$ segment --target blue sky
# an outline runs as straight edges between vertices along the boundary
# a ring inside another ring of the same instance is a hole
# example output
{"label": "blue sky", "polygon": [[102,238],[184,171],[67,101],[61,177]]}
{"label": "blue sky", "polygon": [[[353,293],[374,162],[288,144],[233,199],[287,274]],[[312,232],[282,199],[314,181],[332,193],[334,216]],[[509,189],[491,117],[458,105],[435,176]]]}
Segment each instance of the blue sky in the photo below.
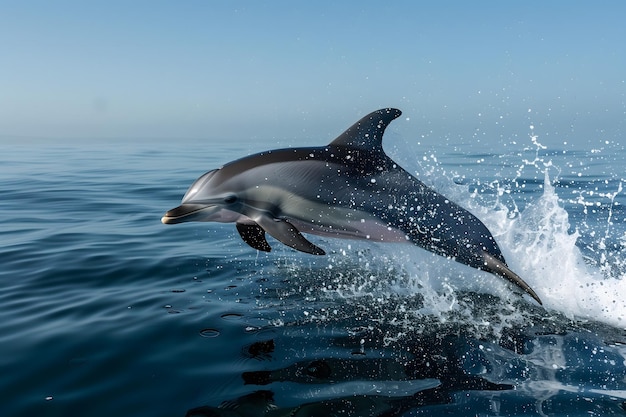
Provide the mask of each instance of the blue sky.
{"label": "blue sky", "polygon": [[558,140],[569,137],[592,141],[605,136],[612,140],[622,136],[626,117],[626,2],[538,1],[347,2],[247,1],[3,1],[0,7],[0,137],[99,138],[205,138],[215,140],[268,139],[323,142],[365,113],[387,105],[403,109],[405,119],[393,127],[402,135],[460,138],[464,140],[481,135],[500,137],[527,133],[531,123]]}

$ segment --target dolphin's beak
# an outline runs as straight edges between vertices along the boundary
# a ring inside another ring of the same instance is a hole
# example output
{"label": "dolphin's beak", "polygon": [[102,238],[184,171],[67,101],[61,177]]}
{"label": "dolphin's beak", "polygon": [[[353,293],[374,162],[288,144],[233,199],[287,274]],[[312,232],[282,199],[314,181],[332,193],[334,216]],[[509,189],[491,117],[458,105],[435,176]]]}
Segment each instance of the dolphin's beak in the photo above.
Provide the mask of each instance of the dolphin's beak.
{"label": "dolphin's beak", "polygon": [[502,277],[514,284],[528,294],[542,306],[542,302],[532,288],[519,276],[508,268],[508,266],[491,255],[484,251],[483,254],[485,264],[485,268],[480,268],[492,273],[493,273]]}
{"label": "dolphin's beak", "polygon": [[183,204],[179,206],[166,212],[164,216],[161,218],[162,224],[174,224],[192,221],[195,216],[193,214],[198,214],[202,211],[208,208],[212,208],[216,206],[208,206],[204,204]]}

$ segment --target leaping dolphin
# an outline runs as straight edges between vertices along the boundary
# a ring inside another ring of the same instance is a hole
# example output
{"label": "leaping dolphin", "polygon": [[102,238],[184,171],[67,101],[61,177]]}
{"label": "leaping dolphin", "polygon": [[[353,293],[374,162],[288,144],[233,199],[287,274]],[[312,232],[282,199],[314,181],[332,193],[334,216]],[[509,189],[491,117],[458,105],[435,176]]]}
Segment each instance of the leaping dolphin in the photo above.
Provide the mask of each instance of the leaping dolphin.
{"label": "leaping dolphin", "polygon": [[401,110],[386,108],[368,114],[326,146],[272,150],[239,159],[206,173],[196,180],[183,197],[181,205],[168,211],[161,220],[165,224],[197,221],[234,222],[243,241],[257,250],[270,252],[271,248],[265,237],[265,233],[296,250],[316,255],[324,255],[325,251],[305,238],[302,233],[342,238],[361,239],[383,242],[408,242],[461,263],[505,278],[543,304],[531,287],[509,268],[495,240],[485,225],[474,215],[428,187],[389,158],[382,148],[383,134],[389,123],[401,115]]}

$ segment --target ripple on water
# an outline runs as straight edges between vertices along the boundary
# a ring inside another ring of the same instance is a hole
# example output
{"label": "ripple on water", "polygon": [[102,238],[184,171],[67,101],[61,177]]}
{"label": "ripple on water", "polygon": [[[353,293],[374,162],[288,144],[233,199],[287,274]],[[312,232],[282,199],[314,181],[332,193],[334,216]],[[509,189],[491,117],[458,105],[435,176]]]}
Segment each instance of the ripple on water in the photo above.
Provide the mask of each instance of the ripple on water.
{"label": "ripple on water", "polygon": [[220,331],[216,329],[210,328],[206,328],[204,329],[203,329],[199,332],[202,337],[209,338],[215,338],[219,336],[220,335]]}

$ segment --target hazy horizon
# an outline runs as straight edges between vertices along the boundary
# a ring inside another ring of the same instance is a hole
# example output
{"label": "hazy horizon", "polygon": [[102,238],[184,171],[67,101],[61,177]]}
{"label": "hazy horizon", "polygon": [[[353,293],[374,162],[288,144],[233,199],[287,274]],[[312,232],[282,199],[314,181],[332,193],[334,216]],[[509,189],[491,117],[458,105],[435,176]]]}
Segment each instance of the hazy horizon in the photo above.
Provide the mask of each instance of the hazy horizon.
{"label": "hazy horizon", "polygon": [[404,115],[390,128],[406,137],[458,138],[464,141],[483,137],[493,141],[527,133],[532,124],[538,133],[560,142],[567,140],[592,141],[620,139],[626,116],[626,28],[622,22],[626,3],[615,1],[592,4],[585,2],[447,2],[425,5],[418,2],[302,3],[272,2],[265,6],[255,2],[121,2],[11,2],[0,7],[0,44],[4,55],[0,73],[0,138],[127,138],[131,139],[204,138],[211,140],[275,139],[323,143],[369,112],[384,107],[399,107]]}

